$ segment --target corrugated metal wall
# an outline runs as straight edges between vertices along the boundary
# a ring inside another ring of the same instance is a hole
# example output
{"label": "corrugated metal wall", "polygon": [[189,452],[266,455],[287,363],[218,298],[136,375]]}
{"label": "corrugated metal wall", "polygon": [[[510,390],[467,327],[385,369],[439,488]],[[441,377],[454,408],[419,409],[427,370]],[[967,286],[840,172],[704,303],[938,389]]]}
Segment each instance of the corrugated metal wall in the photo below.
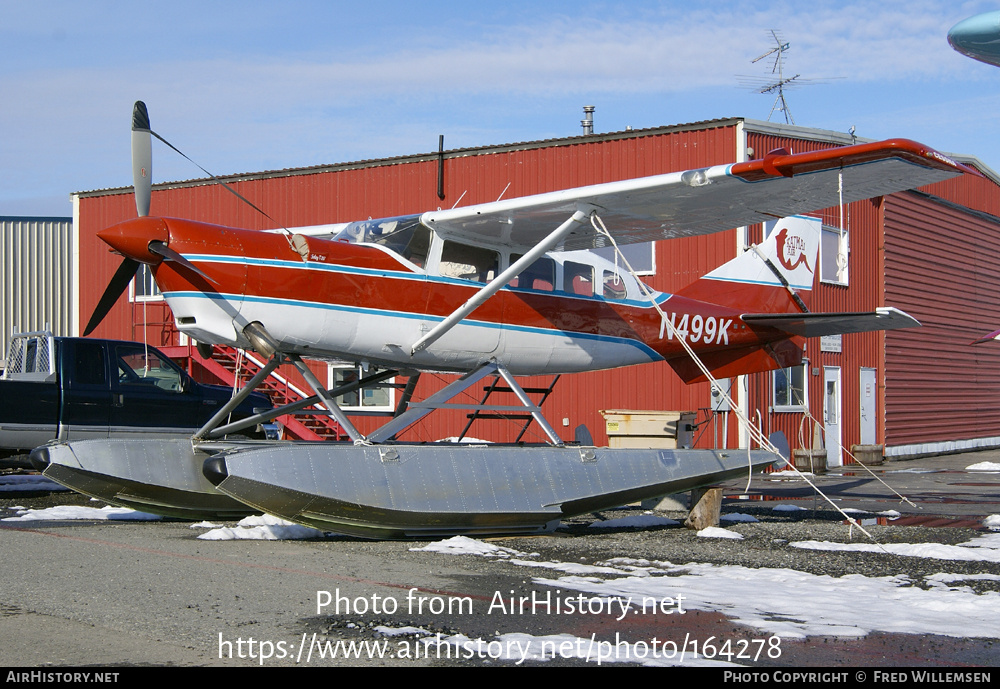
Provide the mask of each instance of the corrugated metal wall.
{"label": "corrugated metal wall", "polygon": [[[732,162],[736,154],[736,120],[715,123],[451,152],[445,157],[445,199],[437,198],[438,157],[434,154],[366,164],[336,166],[295,174],[278,173],[236,183],[237,190],[288,227],[390,216],[461,204],[466,205],[584,185]],[[634,408],[693,410],[710,406],[710,394],[707,385],[685,386],[666,365],[650,365],[608,372],[564,377],[545,406],[545,413],[567,440],[577,425],[587,424],[598,443],[607,442],[599,409]],[[119,262],[94,235],[99,229],[135,216],[132,194],[119,191],[80,195],[81,262],[96,277],[81,291],[81,318],[85,323]],[[271,228],[271,223],[218,185],[158,187],[153,193],[151,213],[257,229]],[[735,234],[731,232],[661,244],[656,249],[656,275],[643,278],[654,287],[668,292],[684,286],[735,255]],[[131,325],[143,314],[123,298],[94,335],[140,339],[143,335]],[[411,440],[431,440],[455,434],[464,424],[464,415],[437,413],[409,433]],[[479,422],[469,433],[490,439],[509,440],[512,423]],[[426,375],[417,390],[422,397],[443,384]],[[382,422],[359,417],[358,425],[363,433]],[[163,329],[149,341],[163,343],[175,336]],[[550,378],[526,379],[524,385],[547,385]]]}
{"label": "corrugated metal wall", "polygon": [[964,175],[924,187],[922,191],[932,195],[952,202],[967,208],[1000,217],[1000,195],[997,191],[998,182],[994,173],[988,170],[989,176],[977,177],[970,175]]}
{"label": "corrugated metal wall", "polygon": [[[886,298],[921,320],[922,328],[886,334],[886,374],[887,390],[886,443],[890,446],[926,446],[930,452],[959,441],[1000,436],[1000,342],[972,346],[968,343],[1000,327],[1000,219],[968,211],[925,194],[907,193],[888,197],[885,210]],[[920,447],[914,447],[905,454],[919,453]]]}
{"label": "corrugated metal wall", "polygon": [[20,332],[42,330],[47,326],[57,335],[71,334],[71,305],[77,281],[72,274],[73,232],[72,218],[0,217],[0,301],[0,357],[5,358],[10,335],[15,328]]}

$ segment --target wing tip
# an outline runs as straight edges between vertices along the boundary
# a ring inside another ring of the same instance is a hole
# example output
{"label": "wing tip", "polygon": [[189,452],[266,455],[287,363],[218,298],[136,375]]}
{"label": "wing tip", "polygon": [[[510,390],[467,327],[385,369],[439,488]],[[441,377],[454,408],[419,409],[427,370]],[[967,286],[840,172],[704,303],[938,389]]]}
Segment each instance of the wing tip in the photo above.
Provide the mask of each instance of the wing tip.
{"label": "wing tip", "polygon": [[970,343],[970,345],[975,345],[997,340],[1000,339],[1000,330],[997,330],[983,336],[976,340]]}

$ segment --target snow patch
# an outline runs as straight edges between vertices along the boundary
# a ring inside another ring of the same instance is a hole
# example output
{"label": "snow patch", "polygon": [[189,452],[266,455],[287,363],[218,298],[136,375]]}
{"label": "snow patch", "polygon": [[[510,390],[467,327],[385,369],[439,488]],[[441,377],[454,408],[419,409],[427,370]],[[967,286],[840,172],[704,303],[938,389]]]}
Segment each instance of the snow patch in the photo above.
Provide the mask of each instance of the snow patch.
{"label": "snow patch", "polygon": [[703,538],[719,538],[741,540],[744,538],[741,534],[723,528],[715,527],[708,527],[697,532],[696,535]]}
{"label": "snow patch", "polygon": [[[652,562],[646,572],[602,581],[594,577],[567,576],[556,579],[532,579],[537,584],[640,602],[647,596],[656,599],[684,597],[684,609],[719,612],[739,623],[782,638],[803,638],[811,636],[830,636],[842,638],[860,638],[872,632],[945,635],[961,638],[1000,638],[1000,623],[994,613],[1000,603],[1000,592],[978,594],[972,591],[938,587],[927,590],[913,584],[907,577],[871,577],[855,574],[838,577],[811,574],[789,569],[763,568],[692,563],[680,566],[665,562]],[[620,558],[614,564],[624,564]]]}
{"label": "snow patch", "polygon": [[323,537],[325,532],[312,528],[300,525],[269,515],[260,515],[247,517],[238,522],[236,527],[225,527],[215,528],[197,537],[198,539],[223,541],[230,540],[298,540]]}
{"label": "snow patch", "polygon": [[456,555],[468,554],[481,556],[505,558],[526,556],[526,553],[513,549],[486,543],[464,536],[456,536],[445,540],[428,544],[427,546],[410,548],[409,551],[420,552],[435,552]]}
{"label": "snow patch", "polygon": [[1000,562],[1000,534],[988,534],[959,545],[949,545],[933,543],[915,543],[911,544],[899,543],[886,544],[866,543],[840,543],[824,541],[804,541],[789,543],[793,547],[812,550],[865,552],[878,553],[946,560]]}
{"label": "snow patch", "polygon": [[802,472],[790,469],[780,470],[782,471],[771,472],[764,475],[764,478],[770,480],[791,480],[807,478],[811,479],[815,477],[815,474],[811,472]]}
{"label": "snow patch", "polygon": [[732,513],[730,514],[725,514],[720,516],[720,521],[743,523],[759,523],[758,519],[751,515],[743,513]]}
{"label": "snow patch", "polygon": [[137,511],[127,508],[107,506],[100,508],[64,505],[41,509],[19,509],[16,517],[5,517],[3,521],[32,521],[97,520],[146,521],[161,520],[161,516]]}

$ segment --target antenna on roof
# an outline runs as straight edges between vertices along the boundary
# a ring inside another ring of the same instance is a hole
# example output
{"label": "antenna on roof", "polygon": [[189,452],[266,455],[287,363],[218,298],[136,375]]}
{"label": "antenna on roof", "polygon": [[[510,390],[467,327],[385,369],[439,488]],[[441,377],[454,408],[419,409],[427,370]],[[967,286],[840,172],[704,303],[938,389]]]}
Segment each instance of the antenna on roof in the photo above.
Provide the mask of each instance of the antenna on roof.
{"label": "antenna on roof", "polygon": [[784,77],[785,54],[790,48],[790,43],[784,40],[780,33],[775,30],[770,30],[770,35],[776,46],[751,61],[752,65],[769,57],[773,56],[771,75],[766,77],[742,76],[737,77],[741,83],[757,93],[766,94],[775,93],[775,99],[768,117],[768,122],[777,110],[784,114],[786,124],[795,124],[785,96],[785,90],[809,83],[821,83],[829,78],[817,80],[813,79],[802,79],[800,73],[790,77]]}
{"label": "antenna on roof", "polygon": [[773,28],[770,32],[776,44],[775,47],[751,61],[752,65],[774,54],[774,62],[771,71],[772,75],[777,74],[777,81],[770,83],[759,89],[759,93],[769,93],[776,92],[776,97],[768,117],[769,122],[776,109],[784,114],[786,123],[795,124],[786,100],[784,94],[785,87],[798,78],[799,74],[788,78],[784,77],[783,69],[785,52],[790,49],[790,43],[784,41]]}

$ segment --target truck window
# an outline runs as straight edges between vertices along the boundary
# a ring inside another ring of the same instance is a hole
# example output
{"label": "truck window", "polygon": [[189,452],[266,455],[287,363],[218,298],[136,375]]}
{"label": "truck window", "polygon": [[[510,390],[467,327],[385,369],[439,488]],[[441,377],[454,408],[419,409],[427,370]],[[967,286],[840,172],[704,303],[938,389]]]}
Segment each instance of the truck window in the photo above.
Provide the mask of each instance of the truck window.
{"label": "truck window", "polygon": [[150,385],[166,391],[178,392],[182,391],[182,377],[180,371],[152,350],[147,353],[142,349],[134,350],[127,348],[119,347],[117,351],[118,355],[119,383],[127,385]]}
{"label": "truck window", "polygon": [[27,345],[25,350],[23,371],[27,373],[35,372],[36,368],[35,368],[37,352],[37,340],[33,339],[28,339],[26,345]]}
{"label": "truck window", "polygon": [[71,381],[75,385],[96,385],[103,386],[107,384],[107,379],[104,356],[104,347],[102,343],[96,342],[77,341],[72,344],[75,350],[74,365],[74,374]]}

